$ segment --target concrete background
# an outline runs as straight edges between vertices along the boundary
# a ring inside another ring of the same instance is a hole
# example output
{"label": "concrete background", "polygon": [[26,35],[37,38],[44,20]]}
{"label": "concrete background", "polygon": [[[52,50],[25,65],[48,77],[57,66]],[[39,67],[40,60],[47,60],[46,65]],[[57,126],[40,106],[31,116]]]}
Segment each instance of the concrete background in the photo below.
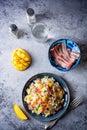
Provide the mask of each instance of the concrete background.
{"label": "concrete background", "polygon": [[[19,106],[23,107],[21,97],[23,88],[27,80],[32,76],[38,73],[44,72],[48,72],[56,74],[63,77],[67,83],[69,87],[71,94],[71,98],[73,98],[78,95],[80,95],[84,96],[84,102],[76,109],[72,111],[62,118],[52,129],[53,130],[87,130],[87,0],[13,0],[0,0],[0,130],[43,130],[44,128],[44,124],[36,120],[20,121],[15,115],[13,109],[13,104],[16,102]],[[81,50],[81,60],[78,66],[73,70],[69,72],[62,72],[56,69],[50,65],[48,58],[48,53],[49,45],[55,40],[59,39],[62,38],[68,38],[73,40],[77,42]],[[27,7],[32,7],[35,11],[37,17],[37,21],[46,23],[49,28],[50,32],[49,33],[50,40],[47,42],[43,44],[44,43],[39,43],[32,37],[31,30],[27,23],[26,12]],[[11,56],[14,49],[18,48],[19,47],[25,49],[31,54],[32,58],[32,63],[30,67],[26,70],[22,72],[15,70],[11,63]],[[23,34],[23,36],[18,39],[12,36],[9,32],[9,25],[13,23],[16,24]]]}

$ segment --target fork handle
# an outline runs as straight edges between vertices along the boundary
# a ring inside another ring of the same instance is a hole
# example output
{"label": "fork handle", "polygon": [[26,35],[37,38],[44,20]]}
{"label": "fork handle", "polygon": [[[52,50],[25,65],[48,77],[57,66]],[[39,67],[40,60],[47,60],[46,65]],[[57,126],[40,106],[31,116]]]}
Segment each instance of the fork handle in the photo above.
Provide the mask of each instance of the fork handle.
{"label": "fork handle", "polygon": [[45,123],[45,130],[49,130],[50,128],[54,126],[59,119],[58,117],[57,119],[56,119],[52,121],[51,122],[50,126],[49,123],[50,123],[49,121],[46,125]]}

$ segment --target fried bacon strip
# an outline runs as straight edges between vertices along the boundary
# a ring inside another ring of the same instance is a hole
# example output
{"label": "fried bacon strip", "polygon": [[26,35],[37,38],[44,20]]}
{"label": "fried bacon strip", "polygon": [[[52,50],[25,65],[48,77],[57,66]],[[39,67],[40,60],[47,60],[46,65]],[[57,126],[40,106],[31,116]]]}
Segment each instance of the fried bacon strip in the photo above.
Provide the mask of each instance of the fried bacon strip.
{"label": "fried bacon strip", "polygon": [[66,43],[62,43],[62,44],[57,45],[53,47],[50,51],[51,57],[52,55],[52,59],[60,66],[64,68],[71,68],[71,67],[76,61],[80,56],[80,54],[78,53],[76,53],[72,51],[68,48],[66,48]]}

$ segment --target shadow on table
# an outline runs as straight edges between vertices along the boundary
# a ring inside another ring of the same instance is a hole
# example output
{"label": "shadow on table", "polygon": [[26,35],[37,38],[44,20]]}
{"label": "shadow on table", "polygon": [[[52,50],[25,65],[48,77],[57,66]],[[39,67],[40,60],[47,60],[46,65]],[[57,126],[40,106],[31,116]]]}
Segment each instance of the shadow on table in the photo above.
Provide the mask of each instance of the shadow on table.
{"label": "shadow on table", "polygon": [[22,29],[19,29],[18,36],[19,40],[21,38],[27,37],[25,38],[29,39],[29,33],[25,31],[27,30]]}
{"label": "shadow on table", "polygon": [[[77,72],[77,73],[81,71],[81,73],[82,73],[84,69],[84,72],[86,72],[87,66],[87,41],[77,41],[77,43],[80,49],[81,53],[81,58],[80,62],[77,67],[76,66],[75,72]],[[74,90],[72,84],[67,83],[67,84],[69,87],[70,92],[71,96],[71,100],[75,98],[75,96],[76,90]],[[84,100],[86,98],[85,96]],[[66,80],[66,82],[67,82],[67,81]]]}
{"label": "shadow on table", "polygon": [[52,16],[50,12],[48,11],[43,13],[37,14],[36,15],[37,22],[39,22],[43,20],[44,19],[51,19]]}
{"label": "shadow on table", "polygon": [[87,41],[83,41],[85,42],[81,41],[79,42],[78,43],[79,47],[81,51],[81,58],[80,62],[78,66],[79,69],[84,67],[87,63]]}

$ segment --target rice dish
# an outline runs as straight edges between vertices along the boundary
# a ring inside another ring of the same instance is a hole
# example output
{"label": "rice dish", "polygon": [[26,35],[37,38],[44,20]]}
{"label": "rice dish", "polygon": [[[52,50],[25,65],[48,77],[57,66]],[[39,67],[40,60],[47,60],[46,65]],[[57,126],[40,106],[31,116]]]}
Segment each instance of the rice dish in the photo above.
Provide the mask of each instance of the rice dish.
{"label": "rice dish", "polygon": [[27,104],[30,111],[31,109],[32,113],[36,113],[37,115],[41,114],[45,116],[46,117],[47,117],[54,114],[60,110],[61,109],[62,109],[65,99],[65,93],[63,89],[58,82],[59,81],[57,81],[52,77],[45,76],[42,78],[38,78],[33,81],[26,90],[27,94],[24,98],[24,100]]}

